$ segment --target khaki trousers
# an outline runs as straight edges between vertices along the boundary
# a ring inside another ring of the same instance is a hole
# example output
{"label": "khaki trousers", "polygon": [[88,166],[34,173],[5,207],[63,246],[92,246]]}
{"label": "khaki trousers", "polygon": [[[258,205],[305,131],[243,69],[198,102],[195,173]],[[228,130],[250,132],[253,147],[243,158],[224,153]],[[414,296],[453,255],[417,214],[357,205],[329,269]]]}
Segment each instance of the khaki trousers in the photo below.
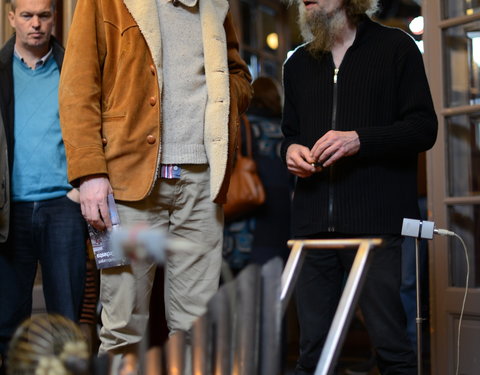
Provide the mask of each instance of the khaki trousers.
{"label": "khaki trousers", "polygon": [[[179,330],[188,330],[196,318],[205,312],[207,303],[218,288],[222,256],[223,224],[223,208],[210,200],[209,170],[207,165],[187,165],[182,167],[181,179],[160,179],[149,196],[140,202],[116,202],[122,226],[130,226],[146,222],[150,227],[165,229],[173,239],[177,238],[190,241],[196,245],[186,251],[167,253],[165,280],[165,308],[168,327],[171,334]],[[149,303],[156,267],[154,263],[134,262],[129,266],[101,270],[100,298],[103,308],[101,317],[103,325],[100,334],[101,343],[99,352],[123,353],[133,351],[145,334],[149,317]]]}

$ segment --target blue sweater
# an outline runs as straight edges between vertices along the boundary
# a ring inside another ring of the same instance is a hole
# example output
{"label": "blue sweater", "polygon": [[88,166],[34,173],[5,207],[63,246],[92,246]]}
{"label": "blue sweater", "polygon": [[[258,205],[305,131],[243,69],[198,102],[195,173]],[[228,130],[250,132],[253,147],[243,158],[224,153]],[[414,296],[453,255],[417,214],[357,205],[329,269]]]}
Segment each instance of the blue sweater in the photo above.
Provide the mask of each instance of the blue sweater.
{"label": "blue sweater", "polygon": [[52,56],[41,66],[34,70],[26,66],[18,57],[14,55],[13,62],[15,110],[14,117],[14,154],[12,178],[12,201],[37,201],[61,197],[71,188],[67,181],[65,152],[60,128],[58,108],[58,93],[59,71],[58,67]]}

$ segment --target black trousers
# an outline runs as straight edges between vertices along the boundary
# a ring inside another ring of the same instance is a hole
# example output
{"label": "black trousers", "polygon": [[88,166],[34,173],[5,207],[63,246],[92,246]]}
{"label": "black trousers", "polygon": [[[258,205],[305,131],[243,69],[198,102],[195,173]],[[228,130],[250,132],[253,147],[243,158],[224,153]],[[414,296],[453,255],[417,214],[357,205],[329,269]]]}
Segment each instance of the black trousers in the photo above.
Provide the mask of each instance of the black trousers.
{"label": "black trousers", "polygon": [[[401,252],[402,236],[384,236],[372,235],[363,237],[380,237],[385,241],[383,246],[372,251],[371,261],[359,301],[369,335],[375,349],[380,372],[385,375],[400,374],[417,374],[416,357],[406,332],[406,319],[399,292],[401,281]],[[346,274],[350,270],[357,250],[320,250],[310,249],[307,253],[296,287],[297,310],[300,328],[300,354],[295,374],[313,374],[317,364],[342,292]],[[320,233],[309,238],[359,238],[354,235],[340,235],[336,233],[326,235]]]}

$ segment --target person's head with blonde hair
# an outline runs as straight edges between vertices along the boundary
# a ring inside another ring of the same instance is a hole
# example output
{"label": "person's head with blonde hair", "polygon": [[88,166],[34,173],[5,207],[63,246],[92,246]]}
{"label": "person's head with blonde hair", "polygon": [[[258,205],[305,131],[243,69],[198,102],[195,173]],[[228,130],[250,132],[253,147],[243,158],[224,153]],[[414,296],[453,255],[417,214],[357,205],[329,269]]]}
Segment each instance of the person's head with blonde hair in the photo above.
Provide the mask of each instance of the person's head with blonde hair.
{"label": "person's head with blonde hair", "polygon": [[58,314],[38,314],[32,316],[21,324],[16,330],[10,344],[7,359],[7,375],[88,375],[90,359],[87,342],[80,328],[72,321]]}
{"label": "person's head with blonde hair", "polygon": [[8,14],[8,18],[11,26],[15,29],[15,49],[22,58],[26,60],[28,65],[33,65],[32,60],[37,60],[46,55],[50,47],[50,40],[55,24],[55,0],[13,0],[11,3],[11,10]]}
{"label": "person's head with blonde hair", "polygon": [[378,0],[331,0],[327,1],[323,0],[284,0],[287,4],[292,5],[297,4],[299,11],[299,17],[298,21],[304,41],[308,43],[306,48],[314,55],[320,55],[325,52],[330,51],[335,41],[347,25],[356,26],[363,17],[367,16],[371,17],[378,9]]}

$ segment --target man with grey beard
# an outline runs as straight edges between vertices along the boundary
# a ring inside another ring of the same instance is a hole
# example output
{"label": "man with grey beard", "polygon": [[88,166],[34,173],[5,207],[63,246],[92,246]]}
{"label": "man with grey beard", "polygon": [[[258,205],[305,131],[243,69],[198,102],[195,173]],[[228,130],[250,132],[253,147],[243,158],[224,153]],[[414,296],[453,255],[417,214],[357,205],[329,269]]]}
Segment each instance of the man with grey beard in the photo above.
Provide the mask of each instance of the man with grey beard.
{"label": "man with grey beard", "polygon": [[[417,202],[417,158],[419,153],[432,147],[436,140],[437,121],[421,55],[412,38],[402,31],[380,25],[369,19],[377,7],[377,0],[289,0],[298,4],[300,13],[299,21],[305,41],[284,64],[285,101],[282,128],[285,137],[282,147],[282,155],[290,172],[297,176],[292,213],[292,230],[295,237],[315,239],[376,237],[384,241],[374,252],[359,302],[370,338],[375,348],[378,367],[382,374],[413,374],[417,372],[415,355],[406,333],[406,321],[399,292],[401,280],[401,229],[403,217],[420,218]],[[341,294],[345,275],[352,266],[355,250],[332,250],[308,252],[297,285],[296,296],[300,330],[300,353],[295,375],[306,375],[314,372]]]}

